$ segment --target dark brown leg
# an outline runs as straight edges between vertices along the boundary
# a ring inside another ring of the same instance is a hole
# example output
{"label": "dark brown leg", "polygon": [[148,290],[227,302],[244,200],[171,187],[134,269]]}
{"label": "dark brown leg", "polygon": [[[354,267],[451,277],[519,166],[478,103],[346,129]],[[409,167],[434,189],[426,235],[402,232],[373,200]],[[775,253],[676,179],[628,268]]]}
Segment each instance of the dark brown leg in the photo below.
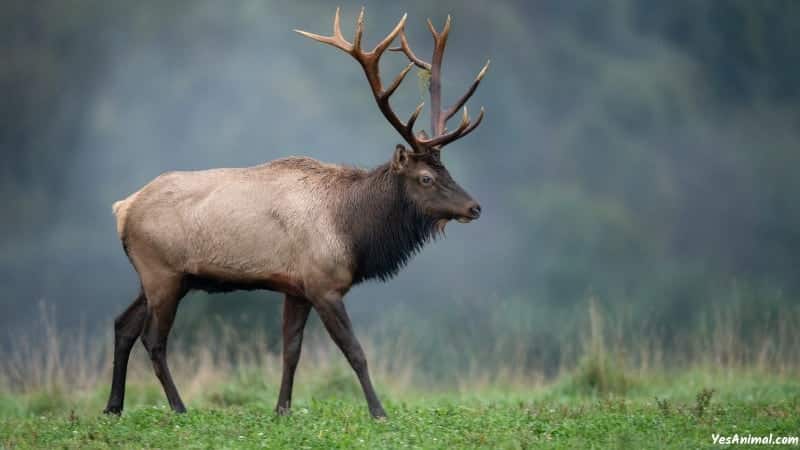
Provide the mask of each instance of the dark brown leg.
{"label": "dark brown leg", "polygon": [[331,337],[346,357],[357,376],[364,392],[371,415],[375,418],[385,418],[386,414],[373,388],[368,371],[366,358],[362,348],[354,334],[348,315],[341,297],[318,302],[314,305]]}
{"label": "dark brown leg", "polygon": [[281,385],[276,411],[279,415],[285,415],[290,413],[294,376],[301,352],[303,332],[311,307],[311,303],[303,298],[286,295],[284,300],[283,321],[283,369]]}
{"label": "dark brown leg", "polygon": [[141,333],[146,316],[146,302],[144,292],[140,293],[134,301],[115,321],[115,332],[113,374],[110,396],[104,414],[120,414],[123,409],[127,369],[130,353],[133,346]]}
{"label": "dark brown leg", "polygon": [[186,292],[179,278],[160,281],[158,286],[151,288],[145,287],[148,305],[147,315],[141,337],[142,341],[150,356],[155,373],[163,388],[170,406],[174,412],[182,413],[186,410],[171,376],[166,360],[167,340],[169,332],[172,326],[179,302]]}

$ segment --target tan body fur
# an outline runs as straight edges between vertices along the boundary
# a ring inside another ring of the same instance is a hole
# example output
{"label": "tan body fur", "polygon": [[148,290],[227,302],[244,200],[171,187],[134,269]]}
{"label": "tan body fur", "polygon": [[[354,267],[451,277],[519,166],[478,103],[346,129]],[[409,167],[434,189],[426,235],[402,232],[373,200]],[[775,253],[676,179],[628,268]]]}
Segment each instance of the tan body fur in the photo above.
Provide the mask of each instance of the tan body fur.
{"label": "tan body fur", "polygon": [[309,158],[287,158],[254,167],[217,169],[192,172],[172,172],[161,175],[131,196],[115,205],[118,231],[133,264],[141,275],[147,279],[146,271],[171,271],[178,275],[189,275],[210,281],[236,282],[246,285],[274,287],[276,291],[307,297],[322,297],[328,289],[345,293],[351,284],[353,261],[335,227],[332,207],[336,199],[331,197],[341,190],[334,187],[364,171],[321,163]]}

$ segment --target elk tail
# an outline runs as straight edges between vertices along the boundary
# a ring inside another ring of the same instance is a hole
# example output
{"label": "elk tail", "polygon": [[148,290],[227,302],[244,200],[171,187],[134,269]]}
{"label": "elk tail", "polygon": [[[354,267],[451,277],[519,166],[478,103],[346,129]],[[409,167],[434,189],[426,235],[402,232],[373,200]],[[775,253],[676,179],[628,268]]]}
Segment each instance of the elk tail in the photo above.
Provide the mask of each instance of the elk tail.
{"label": "elk tail", "polygon": [[122,200],[113,203],[112,208],[113,213],[116,217],[117,221],[116,222],[118,235],[122,237],[127,218],[128,212],[131,204],[132,204],[138,193],[135,193]]}
{"label": "elk tail", "polygon": [[120,209],[121,209],[125,201],[126,200],[122,200],[113,203],[112,208],[113,213],[115,216],[119,214]]}

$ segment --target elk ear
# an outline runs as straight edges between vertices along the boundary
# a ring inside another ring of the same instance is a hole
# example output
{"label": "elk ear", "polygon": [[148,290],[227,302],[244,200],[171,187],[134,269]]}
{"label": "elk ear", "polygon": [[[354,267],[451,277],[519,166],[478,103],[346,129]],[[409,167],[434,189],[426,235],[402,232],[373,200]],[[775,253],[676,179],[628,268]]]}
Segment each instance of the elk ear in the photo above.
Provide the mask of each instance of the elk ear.
{"label": "elk ear", "polygon": [[397,172],[402,172],[406,167],[408,163],[410,158],[409,152],[402,144],[398,144],[395,149],[392,160],[392,169]]}

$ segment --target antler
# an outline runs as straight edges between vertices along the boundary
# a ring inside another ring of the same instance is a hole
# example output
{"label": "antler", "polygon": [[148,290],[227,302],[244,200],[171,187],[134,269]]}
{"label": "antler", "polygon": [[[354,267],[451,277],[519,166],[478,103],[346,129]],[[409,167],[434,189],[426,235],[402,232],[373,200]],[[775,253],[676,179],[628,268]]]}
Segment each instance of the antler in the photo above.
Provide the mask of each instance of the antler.
{"label": "antler", "polygon": [[[425,141],[428,146],[440,148],[447,144],[468,134],[476,128],[482,120],[484,113],[483,106],[474,122],[470,121],[465,104],[475,91],[488,70],[489,60],[483,67],[465,94],[455,103],[445,110],[441,110],[441,66],[444,52],[451,25],[451,18],[449,14],[441,32],[437,32],[430,19],[427,21],[428,27],[434,39],[434,51],[430,64],[416,56],[409,46],[404,30],[400,31],[401,47],[390,48],[390,51],[400,51],[404,53],[411,63],[431,73],[429,88],[431,100],[431,129],[434,136]],[[455,115],[464,106],[464,113],[462,121],[456,130],[445,134],[447,121]]]}
{"label": "antler", "polygon": [[[441,110],[441,64],[451,21],[449,16],[441,33],[437,32],[429,19],[427,24],[434,37],[435,45],[432,63],[427,63],[416,56],[409,46],[403,28],[407,17],[405,13],[394,29],[371,51],[365,52],[360,48],[363,31],[364,8],[363,6],[357,20],[353,43],[348,42],[342,35],[340,25],[340,8],[336,9],[333,25],[333,36],[323,36],[296,29],[299,34],[340,49],[349,54],[361,64],[380,110],[390,123],[417,153],[421,153],[432,150],[440,150],[444,146],[468,134],[480,124],[484,114],[483,107],[473,123],[470,119],[465,104],[474,92],[488,69],[488,62],[479,73],[477,77],[466,93],[452,106],[446,110]],[[405,123],[400,120],[391,108],[388,98],[394,93],[410,70],[415,65],[432,73],[429,88],[431,99],[431,128],[433,136],[429,138],[424,132],[414,135],[413,127],[425,103],[420,104]],[[410,62],[385,90],[382,85],[379,70],[379,60],[391,43],[399,34],[402,46],[390,50],[403,52]],[[454,130],[445,134],[446,122],[463,106],[462,123]]]}
{"label": "antler", "polygon": [[364,52],[361,48],[361,40],[363,33],[363,26],[364,8],[362,8],[357,21],[354,40],[352,44],[343,37],[340,26],[340,10],[338,7],[333,20],[333,36],[323,36],[299,30],[293,30],[302,35],[338,48],[349,54],[361,64],[380,110],[390,123],[417,153],[423,151],[416,139],[413,132],[413,126],[424,104],[419,105],[406,123],[402,122],[390,107],[389,98],[398,87],[413,65],[409,64],[406,68],[402,70],[389,87],[384,90],[381,81],[379,71],[379,59],[392,41],[403,28],[407,15],[404,15],[389,35],[376,45],[372,51]]}

